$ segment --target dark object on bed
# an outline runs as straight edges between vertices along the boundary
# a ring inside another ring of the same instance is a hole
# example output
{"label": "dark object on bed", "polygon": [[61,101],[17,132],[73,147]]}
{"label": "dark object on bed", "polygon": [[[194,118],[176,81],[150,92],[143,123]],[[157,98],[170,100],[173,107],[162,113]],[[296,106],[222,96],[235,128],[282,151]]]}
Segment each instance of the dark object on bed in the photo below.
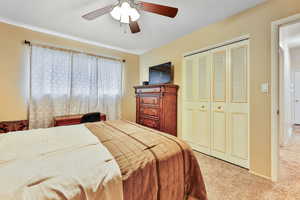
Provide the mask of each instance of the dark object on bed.
{"label": "dark object on bed", "polygon": [[101,121],[100,115],[102,114],[98,112],[94,112],[96,113],[90,113],[83,115],[80,121],[80,123],[85,123],[96,122]]}
{"label": "dark object on bed", "polygon": [[20,121],[12,121],[4,122],[0,122],[0,134],[10,132],[17,131],[28,130],[28,122],[27,120],[24,120]]}

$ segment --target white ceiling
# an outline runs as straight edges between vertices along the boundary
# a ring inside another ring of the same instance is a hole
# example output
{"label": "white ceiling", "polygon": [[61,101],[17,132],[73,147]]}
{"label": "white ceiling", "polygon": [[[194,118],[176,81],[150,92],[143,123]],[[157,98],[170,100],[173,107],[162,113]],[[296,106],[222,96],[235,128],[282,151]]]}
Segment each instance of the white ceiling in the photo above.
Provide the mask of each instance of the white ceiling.
{"label": "white ceiling", "polygon": [[[97,45],[108,47],[136,54],[141,54],[154,48],[159,47],[206,25],[219,21],[265,1],[266,0],[168,0],[146,0],[144,1],[167,5],[179,8],[178,16],[174,19],[143,12],[139,22],[142,32],[137,34],[131,34],[127,26],[122,28],[118,22],[112,19],[109,14],[101,17],[93,21],[86,21],[80,17],[86,13],[110,4],[115,2],[115,0],[0,0],[0,20],[10,23],[45,32],[50,32],[66,36],[72,36],[72,38],[82,39],[92,42]],[[127,33],[123,32],[127,29]]]}
{"label": "white ceiling", "polygon": [[300,46],[300,24],[299,22],[297,23],[291,24],[284,26],[280,29],[280,39],[281,45],[284,45],[290,48],[295,48]]}

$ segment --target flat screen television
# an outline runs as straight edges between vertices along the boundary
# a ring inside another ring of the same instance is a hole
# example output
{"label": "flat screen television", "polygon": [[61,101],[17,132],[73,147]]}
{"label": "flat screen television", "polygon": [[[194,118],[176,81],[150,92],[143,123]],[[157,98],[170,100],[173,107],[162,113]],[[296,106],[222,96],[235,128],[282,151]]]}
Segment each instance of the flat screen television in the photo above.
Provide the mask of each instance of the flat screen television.
{"label": "flat screen television", "polygon": [[171,62],[170,62],[155,66],[149,68],[149,84],[165,84],[172,83],[173,81],[173,75],[172,66]]}

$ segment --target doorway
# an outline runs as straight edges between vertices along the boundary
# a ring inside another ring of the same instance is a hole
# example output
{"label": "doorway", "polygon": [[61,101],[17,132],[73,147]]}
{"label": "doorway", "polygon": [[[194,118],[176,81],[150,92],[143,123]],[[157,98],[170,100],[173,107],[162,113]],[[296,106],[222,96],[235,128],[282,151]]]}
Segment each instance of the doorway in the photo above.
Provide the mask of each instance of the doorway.
{"label": "doorway", "polygon": [[[293,158],[300,156],[300,126],[297,126],[300,121],[300,63],[300,15],[296,15],[272,23],[272,81],[271,85],[272,111],[272,173],[272,180],[275,181],[290,178],[291,180],[294,176],[288,177],[285,175],[290,174],[288,170],[300,169],[300,162]],[[295,167],[296,164],[299,167]]]}

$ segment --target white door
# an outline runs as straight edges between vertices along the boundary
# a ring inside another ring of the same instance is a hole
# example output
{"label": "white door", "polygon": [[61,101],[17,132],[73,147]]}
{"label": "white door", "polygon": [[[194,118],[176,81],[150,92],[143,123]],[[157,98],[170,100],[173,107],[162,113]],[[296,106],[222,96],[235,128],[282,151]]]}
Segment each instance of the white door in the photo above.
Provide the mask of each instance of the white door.
{"label": "white door", "polygon": [[183,71],[183,112],[182,137],[196,150],[244,167],[249,169],[249,67],[249,41],[242,42],[230,45],[188,57],[184,58]]}
{"label": "white door", "polygon": [[295,115],[295,122],[296,124],[300,124],[300,72],[295,72],[295,84],[294,82],[295,88],[295,99],[294,97],[295,101],[294,111]]}
{"label": "white door", "polygon": [[210,133],[210,87],[211,89],[210,82],[211,70],[210,59],[209,54],[204,53],[204,54],[197,55],[189,57],[184,60],[183,77],[184,92],[183,93],[184,98],[183,103],[183,132],[182,136],[191,146],[197,150],[210,155],[210,142],[211,138]]}
{"label": "white door", "polygon": [[229,69],[228,73],[229,81],[228,93],[229,91],[228,100],[228,110],[227,108],[228,116],[228,142],[229,146],[227,159],[228,161],[244,167],[249,169],[249,143],[249,78],[248,56],[249,57],[248,41],[236,44],[230,46],[229,51]]}
{"label": "white door", "polygon": [[218,158],[226,160],[226,155],[228,150],[227,133],[227,102],[227,94],[226,90],[227,86],[227,70],[228,66],[227,61],[228,63],[227,54],[227,47],[223,47],[212,51],[212,86],[213,84],[212,91],[212,114],[211,118],[212,124],[211,123],[212,129],[212,136],[211,149],[212,155]]}

